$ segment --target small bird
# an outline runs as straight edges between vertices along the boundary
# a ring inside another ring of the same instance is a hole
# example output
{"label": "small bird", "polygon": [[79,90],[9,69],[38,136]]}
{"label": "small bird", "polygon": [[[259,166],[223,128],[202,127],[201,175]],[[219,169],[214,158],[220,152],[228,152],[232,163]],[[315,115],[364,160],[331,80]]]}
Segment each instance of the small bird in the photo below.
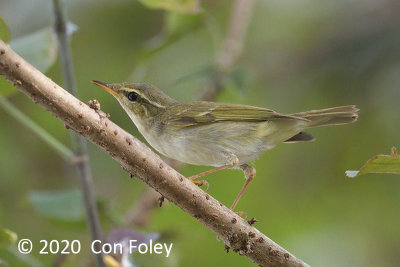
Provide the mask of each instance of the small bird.
{"label": "small bird", "polygon": [[144,83],[106,83],[94,80],[91,82],[104,89],[115,97],[129,116],[149,144],[160,153],[168,157],[188,164],[212,166],[216,168],[195,175],[188,178],[197,185],[208,185],[207,181],[200,181],[196,179],[220,170],[230,168],[239,168],[243,170],[246,180],[231,207],[233,211],[255,174],[255,168],[247,164],[256,159],[265,151],[271,149],[280,143],[306,142],[316,140],[312,135],[302,131],[307,128],[319,126],[345,124],[356,121],[358,109],[354,105],[344,106],[284,115],[269,109],[239,104],[198,101],[187,103],[181,103],[171,98],[153,85]]}

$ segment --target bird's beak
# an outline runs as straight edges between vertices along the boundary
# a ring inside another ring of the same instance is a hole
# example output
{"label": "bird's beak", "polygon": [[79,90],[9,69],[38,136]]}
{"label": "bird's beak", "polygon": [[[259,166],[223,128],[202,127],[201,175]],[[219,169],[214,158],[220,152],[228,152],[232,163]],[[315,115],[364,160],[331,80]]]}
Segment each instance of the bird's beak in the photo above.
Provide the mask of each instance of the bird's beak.
{"label": "bird's beak", "polygon": [[96,85],[102,88],[113,95],[118,98],[122,98],[121,97],[118,93],[119,92],[115,91],[111,85],[112,84],[110,84],[95,80],[92,80],[91,82]]}

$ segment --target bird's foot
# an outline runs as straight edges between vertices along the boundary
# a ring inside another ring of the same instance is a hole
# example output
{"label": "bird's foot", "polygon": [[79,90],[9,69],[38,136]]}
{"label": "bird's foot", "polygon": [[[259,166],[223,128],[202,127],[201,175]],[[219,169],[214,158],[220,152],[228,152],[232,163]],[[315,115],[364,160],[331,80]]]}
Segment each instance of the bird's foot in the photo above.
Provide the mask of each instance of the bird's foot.
{"label": "bird's foot", "polygon": [[203,180],[198,180],[190,179],[194,184],[199,186],[199,187],[204,185],[205,187],[206,185],[206,191],[210,190],[209,189],[209,183],[207,181]]}

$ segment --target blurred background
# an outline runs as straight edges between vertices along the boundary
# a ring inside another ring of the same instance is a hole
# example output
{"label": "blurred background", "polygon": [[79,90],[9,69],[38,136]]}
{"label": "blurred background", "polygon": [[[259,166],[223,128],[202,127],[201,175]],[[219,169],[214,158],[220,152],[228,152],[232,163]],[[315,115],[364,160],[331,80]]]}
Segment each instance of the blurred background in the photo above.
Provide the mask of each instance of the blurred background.
{"label": "blurred background", "polygon": [[[394,0],[356,0],[318,1],[258,0],[254,4],[243,43],[243,52],[229,73],[224,77],[215,101],[241,103],[270,108],[282,113],[289,113],[352,104],[360,108],[359,121],[350,125],[316,128],[309,131],[318,139],[311,143],[283,144],[263,154],[255,163],[257,175],[237,207],[258,219],[257,228],[283,247],[312,266],[397,266],[400,261],[400,178],[395,175],[371,174],[354,179],[345,177],[345,170],[358,168],[375,154],[388,154],[392,146],[399,147],[400,51],[400,5]],[[229,29],[232,1],[201,1],[194,11],[155,9],[133,0],[92,1],[65,1],[69,20],[79,28],[71,37],[71,45],[80,99],[85,102],[91,99],[99,100],[102,110],[110,114],[113,121],[140,139],[144,140],[128,117],[113,97],[89,82],[93,79],[109,82],[135,81],[152,83],[177,100],[188,101],[197,99],[216,75],[215,63]],[[82,243],[83,252],[63,259],[50,255],[40,255],[37,247],[27,259],[21,259],[16,251],[0,249],[0,257],[11,266],[50,266],[61,260],[63,266],[90,266],[92,258],[89,252],[90,240],[79,198],[78,185],[74,168],[44,142],[0,107],[0,225],[37,244],[42,239],[79,239]],[[177,207],[167,202],[150,215],[139,213],[136,217],[147,216],[148,222],[138,224],[127,221],[148,188],[141,180],[133,179],[112,159],[90,143],[89,153],[104,235],[117,228],[126,227],[144,234],[159,233],[161,242],[174,242],[170,258],[157,255],[132,255],[136,266],[253,266],[247,258],[232,252],[226,253],[222,242],[217,242],[215,235]],[[52,6],[49,0],[2,0],[0,4],[0,14],[10,29],[11,43],[50,26],[52,22]],[[61,122],[21,93],[12,92],[6,95],[11,103],[66,146],[71,147],[70,134]],[[244,182],[242,171],[226,170],[206,177],[210,184],[209,194],[229,206]],[[50,37],[47,42],[49,59],[45,73],[62,86],[61,68]],[[186,177],[210,168],[202,166],[185,166],[181,171]]]}

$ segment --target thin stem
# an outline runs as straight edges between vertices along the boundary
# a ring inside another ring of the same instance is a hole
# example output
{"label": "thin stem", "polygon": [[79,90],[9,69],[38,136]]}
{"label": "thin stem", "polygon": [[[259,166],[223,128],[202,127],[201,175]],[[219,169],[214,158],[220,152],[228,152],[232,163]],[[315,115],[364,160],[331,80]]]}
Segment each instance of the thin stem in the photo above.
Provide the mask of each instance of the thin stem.
{"label": "thin stem", "polygon": [[223,87],[223,80],[232,73],[232,71],[243,52],[244,42],[250,20],[255,2],[254,0],[235,0],[233,3],[226,36],[223,41],[221,50],[216,56],[215,66],[216,72],[214,76],[210,78],[204,89],[200,99],[206,101],[210,101],[216,98],[216,97]]}
{"label": "thin stem", "polygon": [[[77,96],[77,90],[69,42],[69,38],[67,30],[67,26],[64,13],[63,8],[59,0],[53,0],[55,20],[54,26],[58,42],[61,65],[66,89],[75,96]],[[102,233],[96,203],[96,201],[91,169],[88,160],[83,160],[76,163],[76,169],[79,180],[82,195],[85,208],[87,221],[91,235],[92,240],[102,240]],[[82,159],[88,159],[87,144],[85,138],[82,137],[73,132],[72,137],[75,154]],[[96,266],[105,266],[101,254],[94,254]],[[100,251],[99,247],[100,245],[97,241],[98,246],[96,250]]]}
{"label": "thin stem", "polygon": [[223,47],[220,53],[217,57],[217,66],[218,70],[224,74],[229,74],[242,54],[244,45],[244,40],[251,17],[253,9],[254,4],[255,0],[235,0],[232,6],[232,9],[226,37],[223,44]]}
{"label": "thin stem", "polygon": [[67,147],[51,135],[45,130],[24,114],[16,107],[4,97],[0,95],[0,104],[7,113],[22,124],[33,132],[40,138],[45,142],[52,148],[62,157],[67,161],[73,161],[75,158],[74,153]]}

